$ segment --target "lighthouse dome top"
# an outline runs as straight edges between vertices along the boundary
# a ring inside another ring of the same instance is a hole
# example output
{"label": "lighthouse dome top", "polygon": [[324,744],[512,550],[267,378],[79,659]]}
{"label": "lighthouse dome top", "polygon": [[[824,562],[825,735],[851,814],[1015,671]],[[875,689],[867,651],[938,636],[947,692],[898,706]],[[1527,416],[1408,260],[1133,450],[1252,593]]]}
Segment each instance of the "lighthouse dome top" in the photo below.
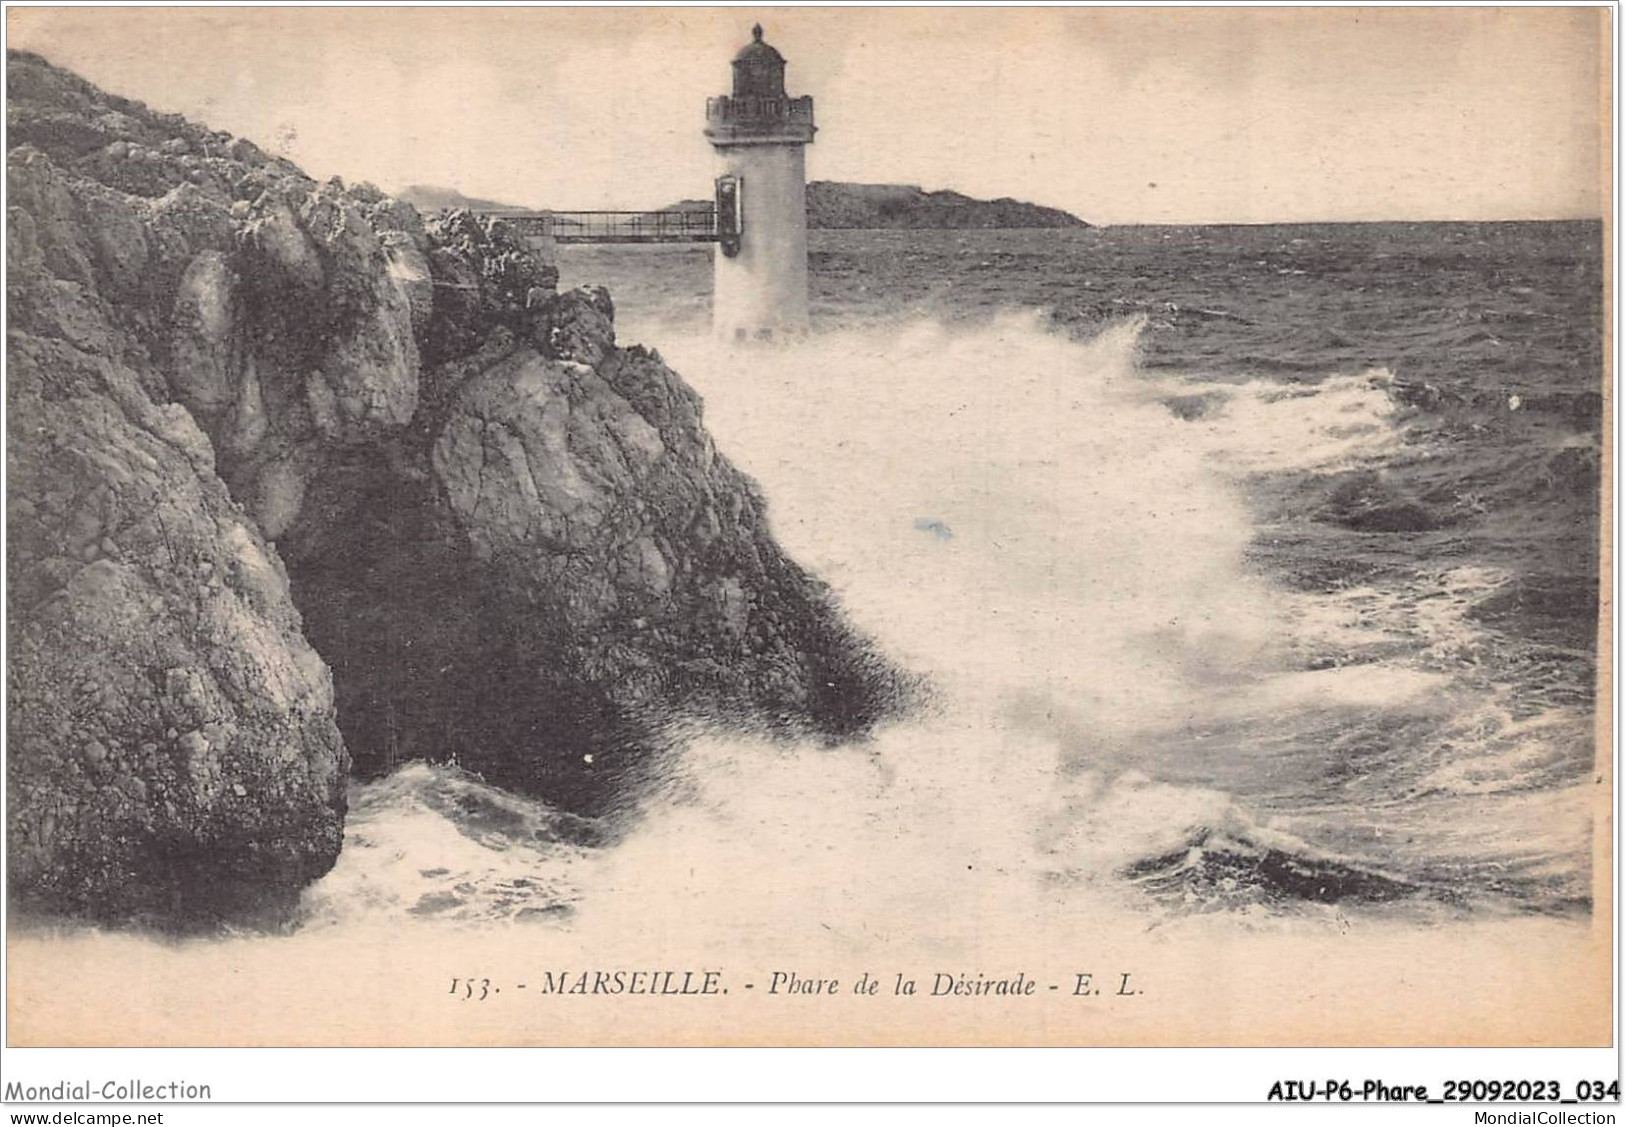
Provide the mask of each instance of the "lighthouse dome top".
{"label": "lighthouse dome top", "polygon": [[744,46],[735,56],[732,63],[734,76],[733,93],[735,97],[759,97],[776,98],[785,96],[784,73],[787,62],[780,53],[763,39],[763,29],[759,23],[752,28],[752,41]]}
{"label": "lighthouse dome top", "polygon": [[783,65],[785,60],[779,51],[763,40],[763,27],[758,23],[752,27],[752,40],[735,55],[734,62],[770,62]]}

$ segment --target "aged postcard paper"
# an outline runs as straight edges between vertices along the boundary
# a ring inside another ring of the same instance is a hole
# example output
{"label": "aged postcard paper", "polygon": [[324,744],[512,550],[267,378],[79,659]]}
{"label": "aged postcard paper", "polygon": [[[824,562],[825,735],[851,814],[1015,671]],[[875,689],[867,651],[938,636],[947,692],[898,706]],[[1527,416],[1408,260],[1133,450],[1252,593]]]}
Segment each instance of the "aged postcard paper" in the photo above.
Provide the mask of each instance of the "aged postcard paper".
{"label": "aged postcard paper", "polygon": [[1610,8],[548,8],[9,8],[7,28],[7,1035],[12,1046],[775,1045],[1605,1045],[1613,1025],[1608,312]]}

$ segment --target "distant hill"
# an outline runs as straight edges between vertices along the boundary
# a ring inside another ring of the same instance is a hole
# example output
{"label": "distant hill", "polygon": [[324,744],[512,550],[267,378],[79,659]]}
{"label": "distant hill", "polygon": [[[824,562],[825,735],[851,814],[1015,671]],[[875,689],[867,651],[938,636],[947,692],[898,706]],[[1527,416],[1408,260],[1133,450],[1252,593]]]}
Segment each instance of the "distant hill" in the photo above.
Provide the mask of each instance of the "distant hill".
{"label": "distant hill", "polygon": [[807,185],[809,227],[818,228],[1037,228],[1085,227],[1089,225],[1071,213],[1005,197],[989,201],[976,199],[951,190],[927,192],[914,185],[878,185],[814,181]]}
{"label": "distant hill", "polygon": [[[949,190],[928,192],[915,185],[866,184],[814,181],[807,185],[808,222],[810,228],[899,228],[930,229],[993,228],[1082,228],[1090,225],[1066,211],[1007,198],[980,200]],[[483,210],[512,208],[517,205],[465,196],[453,189],[415,184],[396,195],[424,211],[461,207]],[[674,211],[710,211],[714,204],[709,199],[685,199],[662,210]]]}
{"label": "distant hill", "polygon": [[[980,200],[949,190],[928,192],[915,185],[864,184],[814,181],[807,185],[808,225],[815,229],[848,228],[870,229],[889,228],[940,229],[983,228],[1082,228],[1090,224],[1065,211],[1007,198]],[[664,210],[709,211],[713,205],[709,200],[688,199],[678,202]]]}
{"label": "distant hill", "polygon": [[454,189],[431,185],[411,185],[395,193],[395,197],[413,205],[421,211],[437,212],[443,209],[467,208],[475,210],[511,210],[520,209],[517,205],[475,197],[468,197]]}

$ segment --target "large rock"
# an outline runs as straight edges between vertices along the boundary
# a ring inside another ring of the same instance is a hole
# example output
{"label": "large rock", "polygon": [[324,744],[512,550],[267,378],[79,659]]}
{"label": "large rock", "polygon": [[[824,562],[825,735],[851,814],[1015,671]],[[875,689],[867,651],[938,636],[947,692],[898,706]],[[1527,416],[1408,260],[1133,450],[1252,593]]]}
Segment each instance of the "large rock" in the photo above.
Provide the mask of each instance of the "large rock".
{"label": "large rock", "polygon": [[183,927],[278,918],[305,884],[330,868],[341,844],[349,761],[336,721],[331,672],[305,638],[282,561],[264,534],[292,523],[308,466],[279,474],[279,454],[301,447],[314,456],[407,424],[415,411],[418,373],[408,288],[387,273],[385,248],[348,195],[188,123],[106,95],[33,57],[12,55],[7,106],[14,133],[7,168],[13,237],[8,240],[8,685],[10,893],[18,904],[111,920],[136,919]]}
{"label": "large rock", "polygon": [[[329,671],[304,638],[281,563],[214,474],[211,444],[183,407],[151,403],[131,370],[64,340],[32,334],[14,318],[8,353],[8,784],[11,798],[7,824],[11,887],[18,901],[104,918],[205,924],[224,919],[274,918],[305,883],[330,868],[341,842],[347,757],[336,727]],[[104,323],[99,343],[111,347],[119,334]]]}

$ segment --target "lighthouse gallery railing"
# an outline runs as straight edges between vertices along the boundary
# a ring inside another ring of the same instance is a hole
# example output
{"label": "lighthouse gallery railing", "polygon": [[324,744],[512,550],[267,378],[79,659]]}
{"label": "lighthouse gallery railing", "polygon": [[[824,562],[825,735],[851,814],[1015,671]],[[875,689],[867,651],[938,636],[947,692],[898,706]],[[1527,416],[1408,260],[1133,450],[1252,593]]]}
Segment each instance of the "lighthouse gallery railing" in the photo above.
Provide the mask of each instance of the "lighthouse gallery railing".
{"label": "lighthouse gallery railing", "polygon": [[813,123],[813,100],[812,96],[790,97],[772,97],[723,95],[707,98],[706,117],[708,121],[727,122],[767,122],[784,121]]}

